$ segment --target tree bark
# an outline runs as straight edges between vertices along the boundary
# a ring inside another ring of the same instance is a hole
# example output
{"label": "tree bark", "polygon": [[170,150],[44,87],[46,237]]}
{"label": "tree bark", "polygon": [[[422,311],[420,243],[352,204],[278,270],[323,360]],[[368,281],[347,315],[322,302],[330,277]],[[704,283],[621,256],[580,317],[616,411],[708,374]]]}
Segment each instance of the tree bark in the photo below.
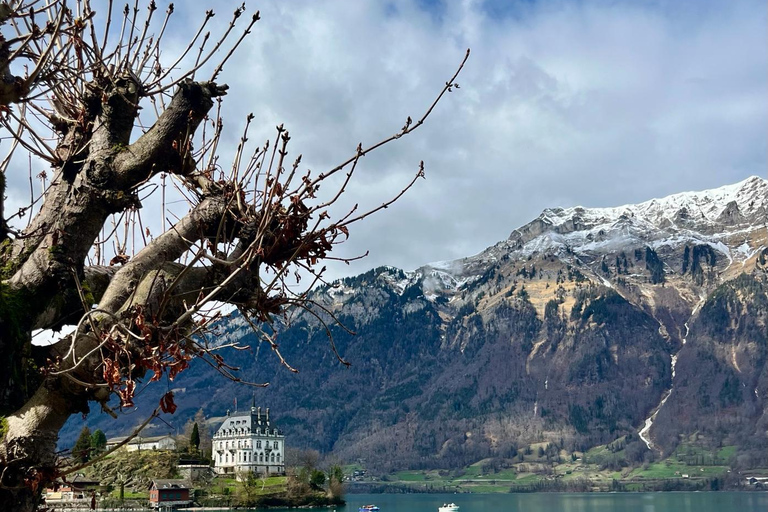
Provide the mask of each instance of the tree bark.
{"label": "tree bark", "polygon": [[[129,145],[142,85],[130,77],[121,77],[102,88],[103,92],[84,97],[84,117],[79,121],[56,125],[62,136],[57,152],[61,160],[38,213],[24,234],[0,249],[0,363],[0,416],[4,417],[4,436],[0,448],[0,510],[34,510],[42,489],[55,475],[57,432],[71,414],[88,411],[88,400],[107,401],[110,391],[106,388],[87,389],[62,376],[44,379],[39,370],[57,356],[65,354],[70,342],[66,339],[53,348],[32,347],[30,333],[37,328],[57,328],[66,323],[74,323],[107,293],[105,304],[111,312],[137,303],[137,285],[160,275],[168,286],[180,269],[168,265],[189,249],[190,240],[199,240],[210,226],[217,226],[225,210],[222,198],[203,199],[176,231],[156,239],[134,263],[121,267],[84,267],[85,258],[110,214],[140,206],[135,188],[159,172],[191,173],[195,168],[189,141],[213,104],[212,98],[226,93],[226,86],[186,81],[179,86],[171,102],[151,128],[135,142]],[[97,360],[77,369],[82,382],[102,382]],[[74,342],[80,356],[99,341],[93,336],[82,335]],[[182,296],[193,304],[197,293],[181,283]],[[157,290],[147,287],[145,298],[158,300]],[[76,277],[83,286],[85,305],[76,286]],[[172,303],[174,312],[184,308]]]}
{"label": "tree bark", "polygon": [[9,511],[33,511],[39,504],[43,487],[56,475],[57,463],[56,446],[59,431],[71,414],[76,411],[88,412],[87,398],[67,392],[68,388],[60,379],[47,379],[37,390],[31,399],[18,411],[4,419],[5,433],[4,441],[0,446],[0,464],[2,471],[0,478],[0,510]]}

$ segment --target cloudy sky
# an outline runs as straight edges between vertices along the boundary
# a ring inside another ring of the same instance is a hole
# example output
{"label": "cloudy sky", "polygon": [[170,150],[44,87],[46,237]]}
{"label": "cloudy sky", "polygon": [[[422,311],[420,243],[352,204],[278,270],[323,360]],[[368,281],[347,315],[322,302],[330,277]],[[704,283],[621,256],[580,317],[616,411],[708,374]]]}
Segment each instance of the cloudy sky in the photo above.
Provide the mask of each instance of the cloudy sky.
{"label": "cloudy sky", "polygon": [[[767,13],[765,0],[634,1],[432,0],[357,1],[291,0],[246,4],[249,12],[259,8],[262,19],[220,77],[232,87],[224,103],[227,142],[232,148],[240,134],[245,114],[253,111],[255,127],[250,140],[260,142],[273,135],[274,126],[283,122],[292,134],[292,154],[303,153],[303,165],[318,173],[349,157],[359,141],[367,145],[398,131],[407,116],[420,117],[470,48],[473,52],[458,81],[462,87],[443,99],[425,125],[411,135],[366,156],[343,205],[375,206],[402,190],[424,159],[427,175],[401,201],[357,227],[337,255],[351,256],[370,250],[370,257],[352,265],[331,267],[331,277],[353,274],[384,263],[411,270],[429,262],[472,255],[497,242],[550,206],[618,206],[686,190],[711,188],[767,173],[768,91]],[[171,45],[182,49],[206,9],[216,7],[215,25],[223,27],[238,2],[178,2],[171,28]]]}
{"label": "cloudy sky", "polygon": [[[347,157],[358,142],[371,143],[398,130],[407,116],[420,116],[470,47],[473,53],[458,81],[462,87],[445,98],[425,125],[411,135],[367,157],[348,196],[351,202],[374,206],[400,190],[424,159],[428,176],[395,205],[356,228],[342,252],[348,256],[370,250],[370,257],[352,266],[331,269],[335,275],[354,273],[386,263],[410,270],[428,262],[469,256],[500,240],[550,206],[609,206],[642,201],[680,191],[710,188],[766,173],[766,139],[768,135],[766,13],[765,1],[451,1],[315,1],[259,3],[262,20],[223,77],[232,87],[225,112],[235,126],[243,112],[254,112],[265,139],[276,124],[283,122],[291,130],[293,151],[303,153],[306,166],[318,172]],[[191,20],[195,9],[184,9]]]}

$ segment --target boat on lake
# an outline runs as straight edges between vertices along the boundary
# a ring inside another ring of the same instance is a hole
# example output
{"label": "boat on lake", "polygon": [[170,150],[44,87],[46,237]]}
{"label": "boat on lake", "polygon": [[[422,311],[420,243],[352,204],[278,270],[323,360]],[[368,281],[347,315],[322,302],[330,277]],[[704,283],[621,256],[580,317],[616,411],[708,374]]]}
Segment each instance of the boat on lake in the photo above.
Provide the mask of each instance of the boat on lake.
{"label": "boat on lake", "polygon": [[379,507],[375,505],[371,504],[370,505],[366,505],[359,507],[359,512],[372,512],[379,511]]}
{"label": "boat on lake", "polygon": [[439,507],[438,512],[458,512],[459,510],[459,506],[453,503],[449,503],[451,504],[444,504],[443,506]]}

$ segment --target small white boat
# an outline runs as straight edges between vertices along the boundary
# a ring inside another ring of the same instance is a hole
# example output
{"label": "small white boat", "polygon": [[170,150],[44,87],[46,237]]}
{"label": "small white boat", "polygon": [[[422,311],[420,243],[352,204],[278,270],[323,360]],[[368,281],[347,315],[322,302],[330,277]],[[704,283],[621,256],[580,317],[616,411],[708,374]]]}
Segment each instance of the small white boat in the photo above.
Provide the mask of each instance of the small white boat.
{"label": "small white boat", "polygon": [[370,505],[366,505],[359,507],[359,512],[375,512],[380,510],[378,506],[371,504]]}
{"label": "small white boat", "polygon": [[459,510],[459,506],[453,503],[449,503],[451,504],[444,504],[443,506],[439,507],[438,512],[458,512]]}

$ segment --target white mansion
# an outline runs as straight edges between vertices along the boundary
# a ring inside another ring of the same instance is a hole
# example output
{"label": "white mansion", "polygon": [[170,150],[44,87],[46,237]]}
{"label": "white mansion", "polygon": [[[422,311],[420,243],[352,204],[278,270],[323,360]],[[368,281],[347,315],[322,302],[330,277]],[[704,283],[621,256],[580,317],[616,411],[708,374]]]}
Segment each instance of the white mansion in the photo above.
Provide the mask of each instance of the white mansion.
{"label": "white mansion", "polygon": [[227,413],[227,417],[213,437],[214,471],[218,474],[239,474],[249,472],[267,474],[280,474],[284,473],[285,438],[282,432],[276,427],[270,425],[269,408],[263,416],[260,407],[256,408],[254,402],[248,412]]}

